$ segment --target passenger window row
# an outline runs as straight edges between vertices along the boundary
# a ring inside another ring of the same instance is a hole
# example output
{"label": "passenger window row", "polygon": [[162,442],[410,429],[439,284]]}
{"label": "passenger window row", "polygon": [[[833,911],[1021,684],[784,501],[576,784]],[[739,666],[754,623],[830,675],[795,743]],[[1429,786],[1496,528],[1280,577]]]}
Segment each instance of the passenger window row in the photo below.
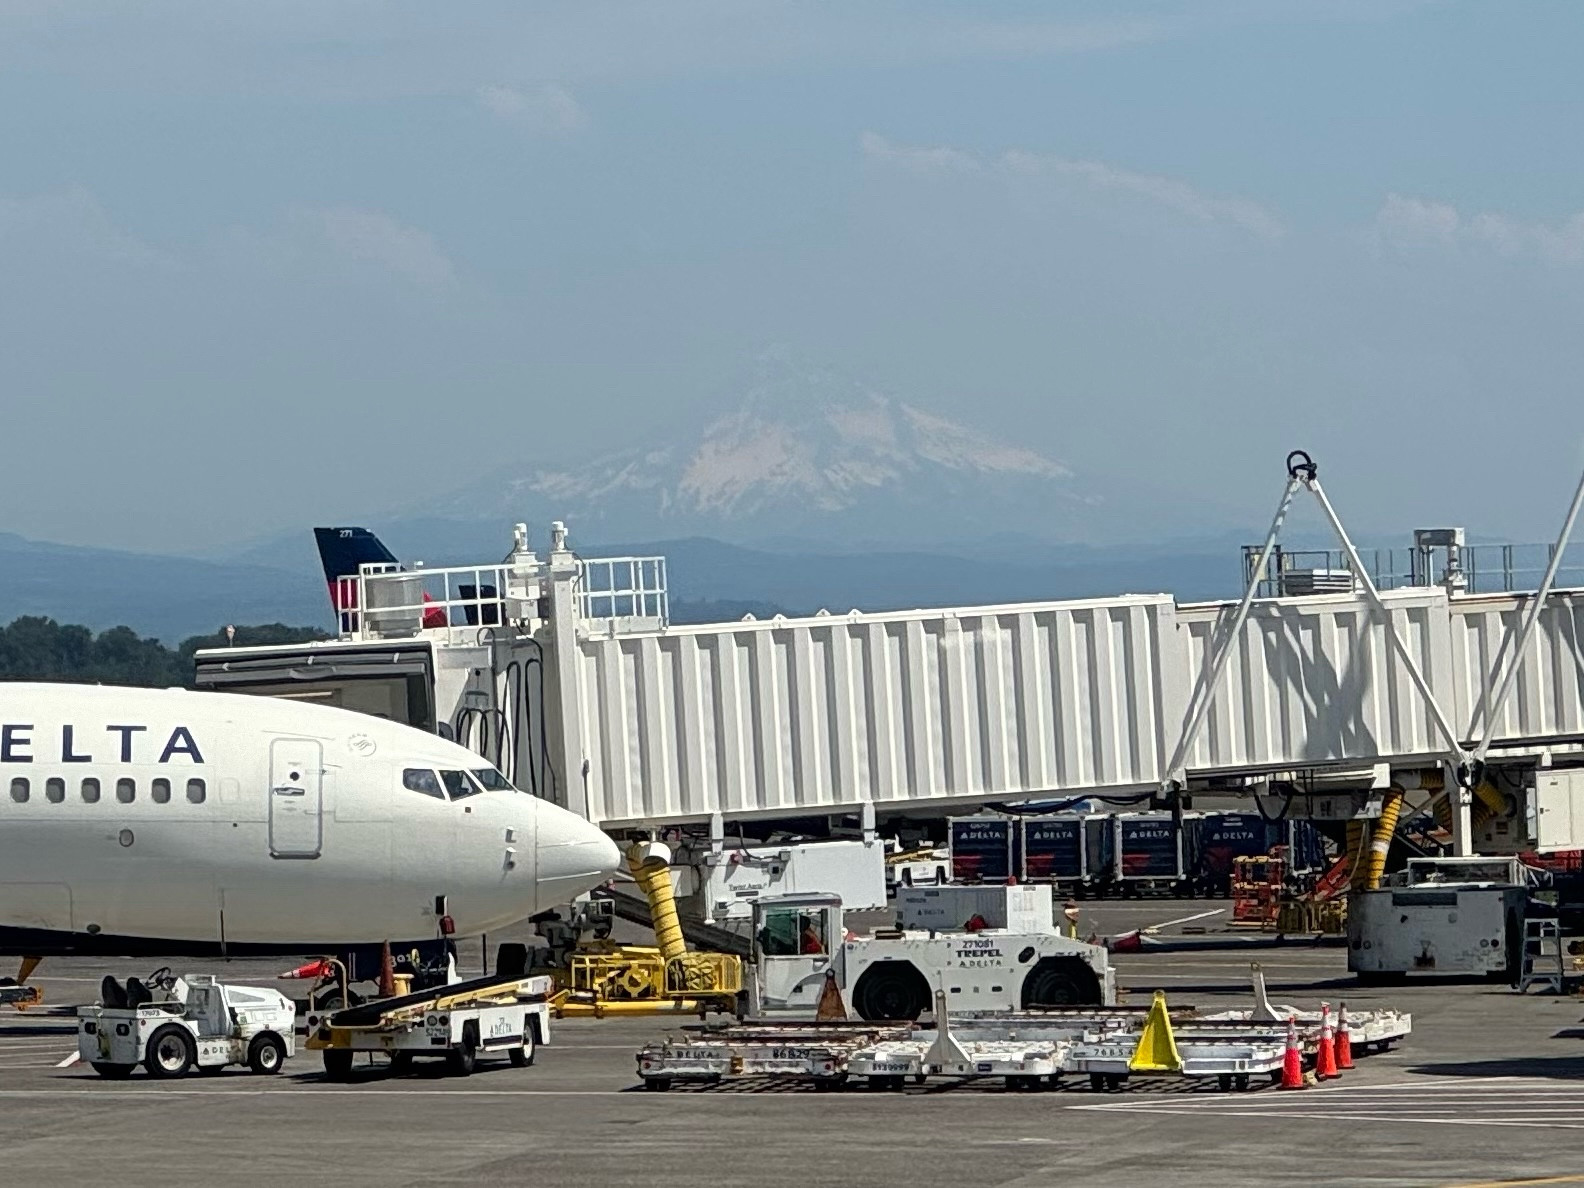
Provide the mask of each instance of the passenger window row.
{"label": "passenger window row", "polygon": [[[60,777],[49,777],[43,783],[43,794],[45,801],[59,805],[67,799],[67,781]],[[168,778],[158,777],[148,782],[148,796],[156,804],[170,803],[172,797],[172,783]],[[114,782],[114,795],[117,802],[124,804],[134,803],[137,798],[137,780],[123,776]],[[96,777],[85,777],[80,781],[79,793],[82,803],[99,803],[102,795],[101,780]],[[29,777],[12,777],[10,784],[10,799],[16,803],[28,803],[32,794],[32,782]],[[194,804],[205,803],[207,796],[207,788],[205,779],[194,777],[186,780],[185,795],[188,802]]]}

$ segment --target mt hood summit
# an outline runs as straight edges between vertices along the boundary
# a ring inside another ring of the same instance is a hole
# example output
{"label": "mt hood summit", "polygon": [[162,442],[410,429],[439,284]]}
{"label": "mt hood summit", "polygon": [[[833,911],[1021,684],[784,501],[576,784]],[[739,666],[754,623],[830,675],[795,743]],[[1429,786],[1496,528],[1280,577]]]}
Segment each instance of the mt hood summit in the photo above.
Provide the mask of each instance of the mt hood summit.
{"label": "mt hood summit", "polygon": [[1074,492],[1068,467],[1033,450],[1005,443],[968,426],[829,375],[803,376],[791,385],[762,378],[735,411],[668,442],[596,457],[575,466],[499,472],[424,508],[425,514],[451,519],[566,520],[582,540],[627,541],[698,535],[747,543],[792,540],[911,546],[939,543],[942,533],[987,532],[1027,534],[1047,541],[1091,537],[1099,501]]}

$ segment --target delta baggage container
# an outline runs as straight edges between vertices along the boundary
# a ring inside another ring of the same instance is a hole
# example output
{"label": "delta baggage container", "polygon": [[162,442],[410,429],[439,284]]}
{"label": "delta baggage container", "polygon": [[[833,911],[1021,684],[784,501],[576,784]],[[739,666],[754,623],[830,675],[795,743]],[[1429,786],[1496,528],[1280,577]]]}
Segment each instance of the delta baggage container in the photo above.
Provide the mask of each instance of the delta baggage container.
{"label": "delta baggage container", "polygon": [[1229,895],[1234,860],[1241,857],[1255,857],[1267,854],[1276,846],[1287,844],[1291,822],[1268,821],[1257,813],[1207,813],[1200,822],[1198,856],[1193,872],[1197,888],[1203,894],[1221,896]]}
{"label": "delta baggage container", "polygon": [[1191,873],[1197,862],[1198,838],[1202,821],[1202,814],[1184,814],[1181,826],[1170,813],[1119,813],[1112,817],[1111,884],[1122,894],[1137,894],[1146,891],[1170,890],[1177,893],[1190,889]]}
{"label": "delta baggage container", "polygon": [[1086,889],[1105,878],[1106,833],[1110,819],[1101,815],[1068,815],[1024,818],[1021,823],[1023,864],[1022,874],[1025,881],[1058,883]]}
{"label": "delta baggage container", "polygon": [[1311,821],[1303,820],[1293,820],[1288,822],[1289,870],[1295,874],[1302,875],[1316,874],[1325,870],[1330,865],[1324,837]]}
{"label": "delta baggage container", "polygon": [[948,820],[952,882],[967,883],[982,882],[1003,884],[1016,875],[1022,866],[1018,852],[1019,835],[1017,819],[1004,816],[982,815]]}

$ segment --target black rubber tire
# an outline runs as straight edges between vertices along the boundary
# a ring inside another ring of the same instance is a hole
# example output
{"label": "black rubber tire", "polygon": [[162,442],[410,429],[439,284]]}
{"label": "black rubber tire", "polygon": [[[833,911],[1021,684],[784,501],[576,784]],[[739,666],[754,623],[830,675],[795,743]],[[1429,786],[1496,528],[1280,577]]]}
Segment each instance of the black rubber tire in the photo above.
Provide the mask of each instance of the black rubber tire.
{"label": "black rubber tire", "polygon": [[1044,957],[1034,966],[1025,978],[1021,993],[1021,1003],[1024,1008],[1100,1005],[1102,996],[1099,979],[1088,965],[1078,957]]}
{"label": "black rubber tire", "polygon": [[459,1044],[448,1051],[446,1057],[448,1071],[454,1076],[469,1076],[476,1070],[478,1041],[475,1026],[471,1022],[464,1025],[463,1035]]}
{"label": "black rubber tire", "polygon": [[249,1046],[247,1061],[249,1069],[257,1075],[275,1075],[281,1071],[287,1056],[285,1042],[273,1032],[264,1032],[254,1037]]}
{"label": "black rubber tire", "polygon": [[354,1054],[351,1050],[341,1049],[324,1049],[322,1055],[325,1075],[328,1080],[342,1082],[349,1080],[353,1070]]}
{"label": "black rubber tire", "polygon": [[931,1007],[932,997],[928,983],[914,965],[907,961],[881,961],[865,970],[854,987],[852,999],[855,1012],[865,1021],[886,1021],[915,1020]]}
{"label": "black rubber tire", "polygon": [[136,1066],[134,1065],[114,1064],[106,1062],[91,1062],[91,1067],[101,1077],[112,1080],[122,1080],[131,1076]]}
{"label": "black rubber tire", "polygon": [[509,1050],[509,1060],[512,1067],[521,1068],[533,1066],[536,1057],[537,1037],[535,1031],[534,1020],[525,1019],[524,1026],[523,1045]]}
{"label": "black rubber tire", "polygon": [[195,1065],[197,1057],[196,1044],[191,1033],[185,1027],[175,1024],[166,1024],[155,1030],[148,1041],[144,1063],[145,1069],[152,1078],[173,1079],[182,1077]]}
{"label": "black rubber tire", "polygon": [[405,1075],[410,1074],[413,1068],[414,1060],[413,1053],[406,1051],[396,1051],[391,1053],[389,1070],[392,1075]]}
{"label": "black rubber tire", "polygon": [[647,1078],[644,1082],[644,1087],[647,1091],[660,1092],[664,1092],[669,1091],[672,1087],[672,1081],[668,1078]]}

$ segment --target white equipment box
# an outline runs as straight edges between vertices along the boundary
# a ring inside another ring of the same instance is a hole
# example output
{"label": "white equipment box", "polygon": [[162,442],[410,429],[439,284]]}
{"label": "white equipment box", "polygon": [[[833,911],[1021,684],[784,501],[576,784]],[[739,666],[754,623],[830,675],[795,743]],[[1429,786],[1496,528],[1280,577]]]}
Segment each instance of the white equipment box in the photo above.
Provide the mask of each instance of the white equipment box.
{"label": "white equipment box", "polygon": [[849,911],[881,910],[887,906],[886,866],[884,844],[877,840],[832,840],[753,847],[726,847],[704,853],[698,865],[699,889],[684,906],[687,914],[709,924],[722,924],[729,920],[750,921],[753,901],[763,896],[805,893],[828,893],[836,895]]}
{"label": "white equipment box", "polygon": [[1351,895],[1348,907],[1349,970],[1365,982],[1410,974],[1476,975],[1517,980],[1523,957],[1525,909],[1529,893],[1520,863],[1513,859],[1475,859],[1413,860],[1393,885]]}
{"label": "white equipment box", "polygon": [[962,932],[976,917],[981,923],[978,927],[1035,933],[1055,931],[1051,888],[1046,885],[950,885],[930,888],[902,888],[897,891],[898,925],[900,929],[940,932]]}

